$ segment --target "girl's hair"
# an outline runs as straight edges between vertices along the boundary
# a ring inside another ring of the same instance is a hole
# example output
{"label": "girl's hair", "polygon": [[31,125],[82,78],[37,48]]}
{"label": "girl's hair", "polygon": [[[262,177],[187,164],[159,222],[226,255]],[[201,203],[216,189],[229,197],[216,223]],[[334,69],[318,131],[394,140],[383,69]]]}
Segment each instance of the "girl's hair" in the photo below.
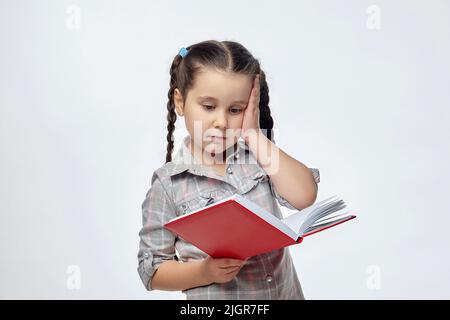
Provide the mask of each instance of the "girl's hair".
{"label": "girl's hair", "polygon": [[174,145],[173,134],[177,117],[175,110],[174,97],[174,92],[177,87],[179,89],[185,102],[187,93],[192,87],[196,73],[205,67],[230,72],[248,75],[253,78],[260,73],[260,101],[259,105],[260,115],[260,127],[265,136],[273,142],[272,135],[273,122],[269,105],[269,92],[266,80],[265,73],[261,70],[259,61],[242,45],[236,42],[230,41],[222,41],[208,40],[186,47],[188,53],[183,57],[178,54],[174,57],[170,70],[170,88],[168,92],[167,115],[168,125],[166,162],[172,161],[172,152]]}

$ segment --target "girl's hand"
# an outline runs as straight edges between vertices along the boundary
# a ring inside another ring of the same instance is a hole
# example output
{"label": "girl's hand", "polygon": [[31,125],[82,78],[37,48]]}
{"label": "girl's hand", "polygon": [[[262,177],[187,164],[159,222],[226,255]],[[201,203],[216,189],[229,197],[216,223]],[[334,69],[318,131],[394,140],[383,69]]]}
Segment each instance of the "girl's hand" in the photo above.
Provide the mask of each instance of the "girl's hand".
{"label": "girl's hand", "polygon": [[240,270],[246,263],[247,259],[243,260],[230,258],[213,258],[209,256],[203,260],[203,267],[204,275],[210,283],[225,283],[230,281],[237,275]]}
{"label": "girl's hand", "polygon": [[260,91],[260,76],[256,75],[253,85],[249,101],[244,113],[242,125],[241,136],[248,145],[249,137],[252,133],[257,133],[260,129],[259,124],[259,120],[260,116],[259,113]]}

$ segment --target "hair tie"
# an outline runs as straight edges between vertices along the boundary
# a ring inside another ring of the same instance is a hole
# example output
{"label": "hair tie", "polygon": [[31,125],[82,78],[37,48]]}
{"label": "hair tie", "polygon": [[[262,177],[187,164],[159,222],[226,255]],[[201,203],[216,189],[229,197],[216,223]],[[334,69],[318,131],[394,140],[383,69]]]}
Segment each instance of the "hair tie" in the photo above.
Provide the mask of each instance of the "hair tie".
{"label": "hair tie", "polygon": [[183,59],[186,55],[187,55],[189,51],[185,48],[184,47],[180,49],[179,54]]}

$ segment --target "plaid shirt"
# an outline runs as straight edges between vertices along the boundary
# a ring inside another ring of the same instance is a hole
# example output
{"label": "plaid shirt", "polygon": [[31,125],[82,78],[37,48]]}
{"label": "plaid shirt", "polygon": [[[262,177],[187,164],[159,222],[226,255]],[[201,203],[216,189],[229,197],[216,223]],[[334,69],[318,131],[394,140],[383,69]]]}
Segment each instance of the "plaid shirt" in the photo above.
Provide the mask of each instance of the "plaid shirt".
{"label": "plaid shirt", "polygon": [[[138,273],[146,289],[152,291],[151,281],[156,269],[165,261],[175,259],[181,263],[206,258],[207,254],[163,227],[170,219],[200,208],[237,193],[251,200],[280,219],[284,218],[277,203],[293,210],[298,210],[277,193],[269,177],[259,165],[246,144],[240,139],[235,146],[228,148],[226,156],[227,169],[225,176],[221,176],[213,168],[202,165],[195,159],[189,149],[189,134],[184,139],[178,152],[172,161],[165,164],[154,172],[151,181],[151,185],[142,204],[142,216],[143,226],[139,233],[140,239],[138,255]],[[251,257],[232,281],[225,283],[216,283],[182,290],[188,300],[195,299],[256,299],[261,300],[304,299],[302,290],[288,247],[284,247],[267,253]],[[318,169],[310,168],[316,182],[320,181]]]}

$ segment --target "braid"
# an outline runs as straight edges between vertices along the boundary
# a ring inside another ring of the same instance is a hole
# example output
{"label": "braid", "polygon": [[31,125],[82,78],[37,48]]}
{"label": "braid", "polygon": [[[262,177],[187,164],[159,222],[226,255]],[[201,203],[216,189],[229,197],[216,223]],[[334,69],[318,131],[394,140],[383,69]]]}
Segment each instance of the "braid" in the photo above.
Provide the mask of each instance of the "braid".
{"label": "braid", "polygon": [[168,122],[167,127],[168,131],[167,138],[168,145],[167,143],[166,163],[172,161],[172,151],[174,147],[173,134],[175,128],[175,124],[177,117],[176,118],[174,99],[174,93],[177,83],[177,70],[181,60],[181,56],[177,55],[174,60],[171,67],[170,72],[171,79],[170,80],[170,88],[168,93],[167,112],[168,110],[167,118]]}
{"label": "braid", "polygon": [[271,115],[271,111],[269,105],[269,92],[268,85],[266,79],[265,73],[261,69],[260,76],[260,101],[259,105],[260,111],[260,127],[263,131],[264,135],[270,140],[272,141],[272,131],[274,122]]}

